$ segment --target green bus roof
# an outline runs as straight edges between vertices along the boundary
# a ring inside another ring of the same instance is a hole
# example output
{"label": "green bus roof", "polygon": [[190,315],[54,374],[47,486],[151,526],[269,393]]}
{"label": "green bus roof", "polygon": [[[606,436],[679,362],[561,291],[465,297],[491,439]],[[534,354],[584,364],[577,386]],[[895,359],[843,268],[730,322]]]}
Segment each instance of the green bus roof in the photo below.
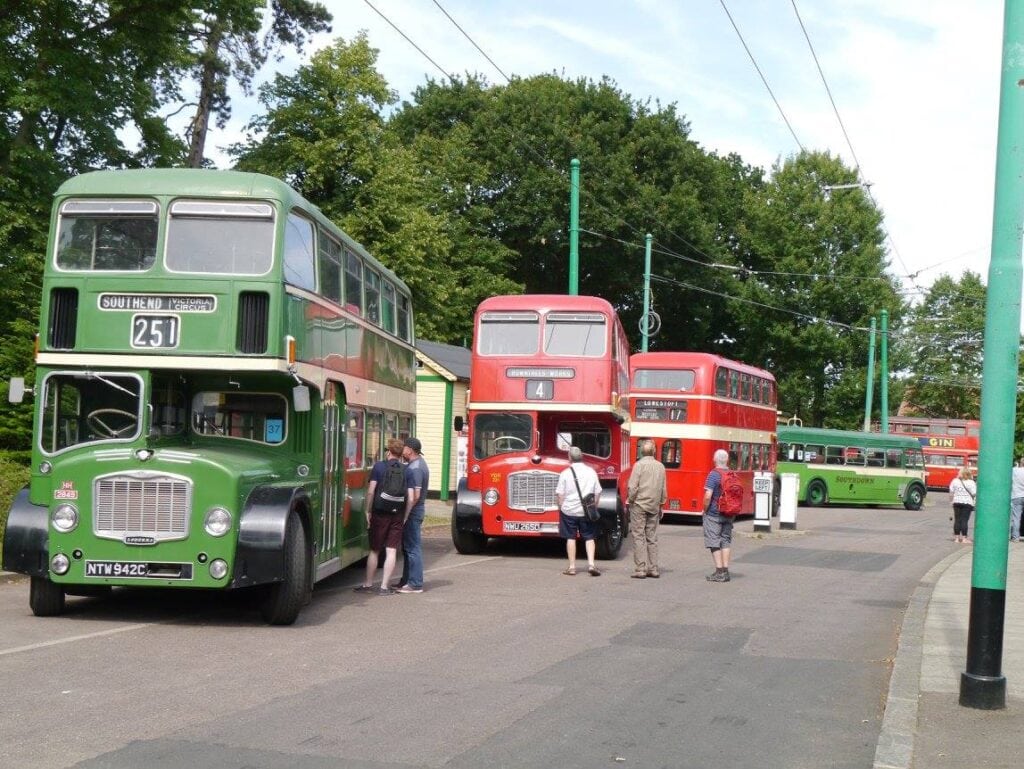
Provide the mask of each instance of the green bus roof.
{"label": "green bus roof", "polygon": [[323,214],[320,209],[280,179],[264,174],[227,170],[179,168],[147,168],[137,169],[93,171],[72,177],[64,182],[55,193],[55,200],[78,196],[120,197],[157,196],[167,197],[256,198],[279,201],[286,210],[296,207],[304,211],[344,241],[345,245],[355,251],[408,293],[410,288],[400,278]]}
{"label": "green bus roof", "polygon": [[889,433],[884,433],[838,430],[788,425],[779,425],[777,429],[777,440],[781,443],[803,443],[871,448],[897,447],[902,448],[920,448],[920,443],[917,438]]}

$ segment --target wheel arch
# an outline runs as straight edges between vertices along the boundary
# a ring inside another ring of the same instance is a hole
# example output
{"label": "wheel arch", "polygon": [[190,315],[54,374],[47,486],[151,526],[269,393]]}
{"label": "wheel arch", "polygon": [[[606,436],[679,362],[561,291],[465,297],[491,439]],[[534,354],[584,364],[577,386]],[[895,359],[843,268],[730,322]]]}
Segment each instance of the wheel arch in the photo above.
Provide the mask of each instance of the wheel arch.
{"label": "wheel arch", "polygon": [[[240,517],[234,570],[231,587],[241,587],[282,581],[284,577],[284,547],[288,516],[293,509],[297,514],[303,527],[308,547],[312,542],[311,504],[303,487],[260,486],[253,489],[247,498]],[[312,563],[309,580],[312,585]]]}

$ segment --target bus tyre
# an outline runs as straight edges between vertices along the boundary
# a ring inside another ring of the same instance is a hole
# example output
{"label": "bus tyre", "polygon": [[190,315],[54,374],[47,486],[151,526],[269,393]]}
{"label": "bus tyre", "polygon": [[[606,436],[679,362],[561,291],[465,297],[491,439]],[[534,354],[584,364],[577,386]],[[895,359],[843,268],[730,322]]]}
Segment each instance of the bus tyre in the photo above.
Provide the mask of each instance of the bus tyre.
{"label": "bus tyre", "polygon": [[809,505],[816,506],[825,504],[827,500],[827,488],[823,481],[815,479],[808,486],[806,496],[806,500]]}
{"label": "bus tyre", "polygon": [[453,543],[458,553],[471,555],[478,554],[484,550],[486,543],[486,539],[485,535],[473,532],[462,531],[457,526],[456,518],[453,511],[451,522],[451,532]]}
{"label": "bus tyre", "polygon": [[65,593],[63,587],[53,582],[46,577],[32,576],[30,584],[30,607],[34,615],[40,617],[61,615],[65,606]]}
{"label": "bus tyre", "polygon": [[916,484],[912,484],[908,489],[905,495],[904,502],[905,509],[913,511],[920,510],[923,504],[925,493],[924,489],[920,486]]}
{"label": "bus tyre", "polygon": [[606,531],[597,538],[596,545],[596,557],[603,560],[610,560],[616,558],[622,546],[626,527],[624,524],[624,515],[620,509],[615,516],[615,526]]}
{"label": "bus tyre", "polygon": [[308,586],[308,560],[309,554],[304,529],[297,513],[293,510],[289,514],[286,526],[284,549],[284,580],[271,585],[262,604],[261,611],[264,620],[270,625],[289,625],[294,623],[305,600]]}

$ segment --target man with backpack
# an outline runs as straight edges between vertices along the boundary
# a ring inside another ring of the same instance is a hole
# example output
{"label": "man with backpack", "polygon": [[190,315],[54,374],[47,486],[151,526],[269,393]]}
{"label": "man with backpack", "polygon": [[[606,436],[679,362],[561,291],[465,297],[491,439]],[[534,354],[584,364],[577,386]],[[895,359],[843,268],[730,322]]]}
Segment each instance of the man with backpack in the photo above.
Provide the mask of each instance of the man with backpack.
{"label": "man with backpack", "polygon": [[703,533],[705,546],[710,550],[716,570],[705,578],[710,582],[730,582],[729,566],[732,540],[733,518],[739,514],[742,501],[742,490],[737,473],[729,468],[729,453],[723,449],[718,449],[713,454],[714,467],[707,476],[703,504]]}
{"label": "man with backpack", "polygon": [[401,439],[393,438],[388,441],[388,455],[385,460],[377,462],[372,469],[366,495],[365,511],[369,533],[370,551],[367,558],[364,583],[354,588],[355,592],[364,593],[374,592],[374,577],[378,564],[380,549],[386,550],[381,585],[376,592],[380,595],[392,595],[396,591],[389,587],[389,582],[396,565],[398,548],[402,541],[408,491],[405,466],[402,461],[404,443]]}

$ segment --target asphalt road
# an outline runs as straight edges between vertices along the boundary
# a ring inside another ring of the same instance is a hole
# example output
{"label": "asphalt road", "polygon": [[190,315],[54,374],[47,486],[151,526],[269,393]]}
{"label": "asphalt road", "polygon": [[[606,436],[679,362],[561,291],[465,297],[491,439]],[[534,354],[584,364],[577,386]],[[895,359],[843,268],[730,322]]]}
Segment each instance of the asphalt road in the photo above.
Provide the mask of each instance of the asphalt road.
{"label": "asphalt road", "polygon": [[0,585],[0,768],[183,769],[498,767],[656,767],[861,768],[872,764],[902,612],[922,575],[953,549],[945,495],[937,494],[918,512],[890,509],[799,509],[798,531],[754,536],[750,520],[737,525],[731,584],[706,583],[711,564],[696,525],[661,526],[661,580],[633,580],[629,548],[598,577],[564,575],[561,542],[497,543],[482,556],[459,556],[443,528],[425,537],[427,591],[420,595],[362,596],[350,591],[361,575],[352,568],[319,585],[295,627],[264,627],[247,596],[119,590],[108,600],[69,598],[65,616],[40,620],[29,613],[25,580]]}

